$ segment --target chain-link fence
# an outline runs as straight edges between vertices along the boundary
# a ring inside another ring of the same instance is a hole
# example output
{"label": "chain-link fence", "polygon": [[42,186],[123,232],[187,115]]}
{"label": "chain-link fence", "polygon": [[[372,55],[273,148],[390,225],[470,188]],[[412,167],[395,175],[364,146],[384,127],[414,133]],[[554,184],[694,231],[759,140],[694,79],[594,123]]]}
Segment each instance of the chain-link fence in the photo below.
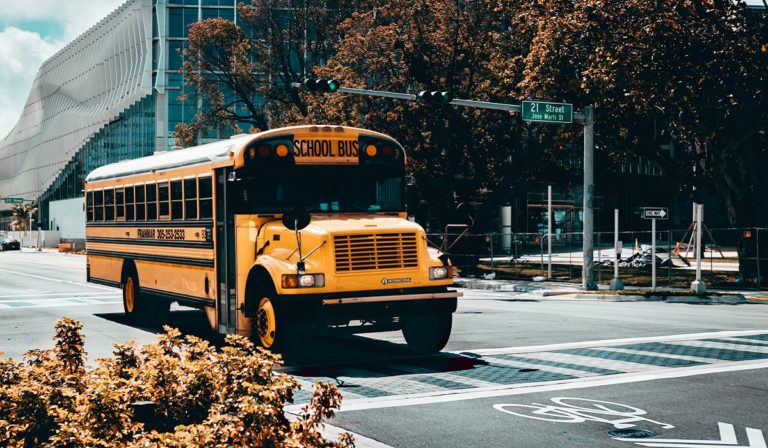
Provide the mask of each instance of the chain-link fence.
{"label": "chain-link fence", "polygon": [[[499,233],[477,234],[459,231],[428,235],[429,242],[449,255],[454,265],[459,267],[461,276],[499,279],[546,280],[550,261],[546,235],[535,233]],[[702,233],[702,252],[701,261],[702,279],[709,288],[763,289],[768,287],[768,228],[736,229],[709,229],[705,227]],[[594,238],[594,280],[600,284],[608,284],[614,276],[614,263],[619,262],[619,275],[625,285],[650,286],[652,282],[651,231],[626,231],[619,233],[620,255],[617,260],[613,232],[596,232]],[[690,229],[656,231],[656,287],[689,287],[696,275],[695,231]],[[583,263],[582,233],[560,233],[552,236],[551,268],[553,280],[580,283]]]}

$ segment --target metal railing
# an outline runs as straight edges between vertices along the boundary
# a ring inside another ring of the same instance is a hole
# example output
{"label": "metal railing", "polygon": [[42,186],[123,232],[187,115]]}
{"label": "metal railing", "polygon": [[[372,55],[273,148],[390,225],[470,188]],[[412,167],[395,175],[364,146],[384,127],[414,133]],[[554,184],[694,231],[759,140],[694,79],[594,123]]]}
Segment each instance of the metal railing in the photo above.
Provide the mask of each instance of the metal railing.
{"label": "metal railing", "polygon": [[[451,230],[447,233],[428,235],[429,242],[444,249],[463,276],[488,277],[530,280],[535,277],[547,277],[548,259],[546,236],[538,233],[495,233],[480,234]],[[705,229],[702,241],[702,279],[709,288],[768,289],[768,228],[727,228],[723,229]],[[670,229],[656,232],[656,283],[658,287],[688,287],[695,278],[696,256],[691,229]],[[625,231],[619,233],[622,249],[619,264],[619,276],[627,286],[650,286],[652,266],[650,257],[651,231]],[[552,234],[552,280],[580,283],[582,264],[582,233]],[[613,246],[614,232],[595,232],[594,269],[595,280],[600,284],[608,284],[613,277],[616,252]]]}

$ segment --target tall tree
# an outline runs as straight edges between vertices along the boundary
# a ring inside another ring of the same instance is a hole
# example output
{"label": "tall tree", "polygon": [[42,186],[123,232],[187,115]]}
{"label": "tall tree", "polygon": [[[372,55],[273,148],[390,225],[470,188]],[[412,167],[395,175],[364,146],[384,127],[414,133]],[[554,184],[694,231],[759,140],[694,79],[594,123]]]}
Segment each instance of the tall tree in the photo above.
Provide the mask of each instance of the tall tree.
{"label": "tall tree", "polygon": [[[603,150],[617,152],[621,148],[652,157],[680,176],[682,183],[690,183],[692,170],[713,180],[733,227],[752,227],[768,225],[768,140],[768,37],[765,17],[749,16],[741,3],[716,0],[629,0],[617,3],[600,0],[556,1],[565,14],[543,17],[537,21],[537,32],[525,60],[524,78],[519,85],[523,94],[548,97],[555,95],[569,96],[578,103],[595,105],[599,130],[598,143]],[[647,132],[647,123],[655,118],[664,124],[678,151],[674,161],[660,152]],[[739,244],[740,272],[746,278],[756,277],[755,242],[740,240]],[[540,1],[530,1],[527,6],[532,15],[539,11]]]}
{"label": "tall tree", "polygon": [[[345,86],[401,92],[417,93],[422,90],[448,91],[456,98],[509,102],[510,98],[495,86],[505,83],[504,71],[497,71],[492,62],[498,60],[497,32],[506,26],[504,14],[493,14],[501,5],[493,0],[409,0],[400,2],[380,2],[374,10],[353,15],[340,26],[342,38],[327,65],[316,70],[319,75],[339,78]],[[459,218],[456,209],[461,202],[481,202],[499,183],[500,178],[513,171],[521,172],[528,159],[516,156],[511,164],[513,154],[521,153],[519,120],[502,112],[357,96],[331,95],[312,98],[311,116],[316,120],[366,126],[393,135],[408,149],[409,165],[423,210],[417,211],[421,219],[443,224]]]}
{"label": "tall tree", "polygon": [[209,19],[190,26],[188,47],[184,52],[184,61],[181,71],[185,78],[185,94],[182,98],[195,104],[201,99],[202,106],[192,122],[178,125],[174,135],[182,146],[188,146],[195,143],[199,134],[218,129],[228,129],[239,131],[262,130],[288,123],[300,122],[307,114],[306,99],[290,86],[310,75],[312,66],[323,64],[331,54],[337,26],[359,4],[354,1],[327,2],[316,0],[252,0],[250,4],[240,3],[237,9],[239,24],[223,19]]}

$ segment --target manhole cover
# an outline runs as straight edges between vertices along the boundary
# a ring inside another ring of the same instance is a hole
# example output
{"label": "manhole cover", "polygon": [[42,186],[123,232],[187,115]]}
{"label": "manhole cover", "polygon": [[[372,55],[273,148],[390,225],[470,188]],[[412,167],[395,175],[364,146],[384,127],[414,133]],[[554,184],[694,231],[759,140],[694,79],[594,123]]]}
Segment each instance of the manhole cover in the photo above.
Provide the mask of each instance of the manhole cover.
{"label": "manhole cover", "polygon": [[648,430],[636,428],[630,429],[620,429],[609,431],[608,434],[609,436],[617,438],[644,438],[656,436],[654,432]]}

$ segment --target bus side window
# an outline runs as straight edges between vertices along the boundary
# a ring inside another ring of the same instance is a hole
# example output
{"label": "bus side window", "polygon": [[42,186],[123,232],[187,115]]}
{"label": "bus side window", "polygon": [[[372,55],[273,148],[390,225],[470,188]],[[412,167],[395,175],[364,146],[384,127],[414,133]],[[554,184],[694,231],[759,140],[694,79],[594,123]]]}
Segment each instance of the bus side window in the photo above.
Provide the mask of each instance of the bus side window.
{"label": "bus side window", "polygon": [[212,202],[212,177],[204,177],[198,179],[199,185],[199,214],[201,219],[209,219],[213,217]]}
{"label": "bus side window", "polygon": [[103,191],[99,190],[94,192],[94,197],[95,221],[103,221],[104,216],[103,197]]}
{"label": "bus side window", "polygon": [[183,219],[183,203],[182,188],[182,184],[180,180],[171,181],[170,185],[171,203],[171,219]]}
{"label": "bus side window", "polygon": [[86,197],[86,221],[91,223],[94,219],[94,191],[88,191]]}
{"label": "bus side window", "polygon": [[146,218],[145,185],[136,185],[135,188],[136,212],[136,220],[145,220]]}
{"label": "bus side window", "polygon": [[134,186],[129,186],[131,187],[126,187],[125,192],[125,199],[126,211],[125,216],[127,221],[133,221],[135,216],[134,211],[135,210],[134,205]]}
{"label": "bus side window", "polygon": [[147,220],[157,220],[157,195],[156,184],[146,184],[147,215]]}
{"label": "bus side window", "polygon": [[157,184],[158,188],[158,196],[159,218],[166,218],[170,217],[169,196],[169,190],[167,180]]}
{"label": "bus side window", "polygon": [[198,215],[197,210],[197,187],[196,178],[186,179],[185,178],[183,187],[184,187],[185,215],[186,219],[197,219]]}
{"label": "bus side window", "polygon": [[114,189],[110,188],[104,191],[105,217],[105,221],[112,221],[115,219],[114,194]]}
{"label": "bus side window", "polygon": [[125,194],[123,188],[116,188],[115,191],[116,215],[116,220],[124,220],[125,216]]}

